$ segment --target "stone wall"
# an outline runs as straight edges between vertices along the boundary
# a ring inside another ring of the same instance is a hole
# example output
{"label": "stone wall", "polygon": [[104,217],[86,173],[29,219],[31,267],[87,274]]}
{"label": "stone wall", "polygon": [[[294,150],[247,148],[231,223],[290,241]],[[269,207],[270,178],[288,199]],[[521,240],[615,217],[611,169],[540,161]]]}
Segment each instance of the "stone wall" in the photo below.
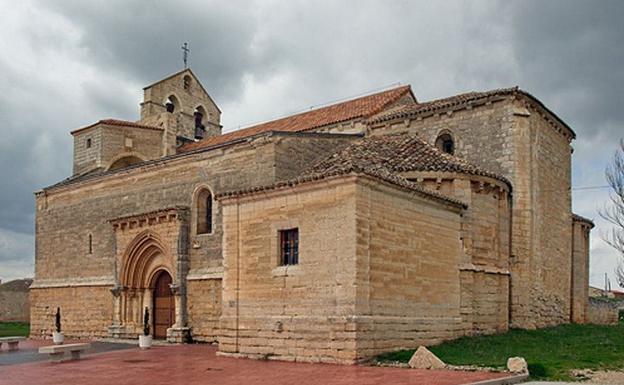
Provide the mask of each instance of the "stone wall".
{"label": "stone wall", "polygon": [[[214,194],[221,192],[271,184],[276,180],[275,164],[287,162],[287,157],[275,153],[288,154],[280,147],[302,149],[293,165],[309,165],[328,153],[332,148],[325,141],[335,144],[348,141],[351,137],[334,138],[323,135],[266,134],[236,145],[232,145],[196,154],[178,157],[125,170],[120,170],[95,178],[45,190],[37,194],[35,286],[64,287],[69,284],[114,286],[116,244],[111,219],[157,211],[163,208],[182,206],[191,207],[191,228],[189,234],[189,281],[220,279],[223,273],[221,246],[222,239],[221,206],[215,201],[213,207],[213,232],[209,234],[197,234],[193,225],[196,221],[196,193],[202,188],[207,188]],[[200,317],[196,312],[201,308],[190,292],[189,326],[203,339],[214,339],[214,322],[193,325]],[[297,169],[292,167],[283,177],[297,174]],[[188,286],[200,288],[201,283]],[[91,253],[88,245],[91,236]],[[42,313],[35,313],[34,320]],[[63,291],[51,291],[59,294]],[[88,297],[79,297],[86,301]]]}
{"label": "stone wall", "polygon": [[32,279],[19,279],[0,284],[0,321],[30,322],[30,314],[29,287],[32,282]]}
{"label": "stone wall", "polygon": [[[201,186],[208,186],[214,192],[270,183],[274,180],[272,167],[268,166],[273,164],[272,144],[260,141],[250,145],[227,148],[182,159],[175,159],[166,165],[148,165],[132,170],[125,170],[89,182],[79,183],[38,194],[36,226],[37,235],[36,254],[36,283],[59,285],[80,280],[85,285],[103,281],[108,284],[105,297],[112,301],[112,295],[108,290],[114,283],[114,260],[116,248],[113,227],[108,221],[114,218],[156,211],[164,207],[193,206],[194,191]],[[209,269],[221,266],[221,239],[220,208],[217,203],[214,208],[214,234],[198,236],[191,235],[190,262],[190,274],[201,275]],[[78,295],[78,302],[89,301],[89,295]],[[88,241],[90,235],[92,240],[92,253],[88,253]],[[33,306],[48,305],[39,303],[39,297],[34,297]],[[86,328],[85,332],[104,333],[105,327],[99,331]],[[32,319],[36,323],[41,313],[35,312]],[[211,333],[198,327],[196,331],[200,334]],[[50,297],[55,293],[62,295],[64,291],[52,291]],[[98,323],[89,325],[97,328],[104,326]],[[263,146],[267,151],[258,150],[256,146]]]}
{"label": "stone wall", "polygon": [[[275,150],[275,166],[276,180],[287,180],[297,178],[303,169],[311,167],[318,161],[327,157],[359,139],[359,135],[329,134],[315,134],[298,133],[294,134],[281,134],[277,140]],[[314,138],[323,138],[321,140]]]}
{"label": "stone wall", "polygon": [[462,214],[462,224],[461,237],[462,249],[460,255],[461,309],[463,326],[467,334],[497,333],[507,331],[509,323],[509,297],[510,203],[509,187],[505,182],[489,177],[438,172],[412,172],[403,174],[404,176],[430,190],[437,191],[466,203],[468,207]]}
{"label": "stone wall", "polygon": [[61,317],[62,331],[66,336],[90,338],[107,336],[107,328],[112,324],[113,300],[108,286],[68,286],[64,287],[30,288],[31,307],[30,338],[50,338],[55,328],[55,316],[58,306],[61,310]]}
{"label": "stone wall", "polygon": [[[355,359],[355,331],[352,319],[355,303],[355,220],[354,216],[355,186],[353,182],[335,181],[301,185],[295,188],[223,201],[224,250],[223,311],[220,324],[219,351],[223,353],[250,356],[269,356],[287,360],[350,362]],[[278,236],[281,229],[299,228],[299,261],[298,265],[280,266]]]}
{"label": "stone wall", "polygon": [[[304,361],[339,362],[347,363],[362,360],[384,351],[435,343],[464,334],[460,314],[459,254],[460,248],[460,208],[451,204],[437,202],[367,178],[340,177],[262,194],[223,198],[225,239],[224,256],[223,308],[219,349],[222,354]],[[299,265],[278,266],[278,230],[299,228]]]}
{"label": "stone wall", "polygon": [[571,167],[571,133],[534,102],[525,96],[498,96],[472,105],[457,104],[446,110],[436,111],[407,119],[384,122],[371,127],[373,135],[401,132],[417,133],[433,144],[440,133],[451,133],[455,141],[455,154],[487,169],[507,177],[513,185],[511,247],[511,322],[514,327],[531,328],[570,322],[571,282],[572,271],[571,258],[571,228],[569,224],[571,213],[570,177]]}
{"label": "stone wall", "polygon": [[574,323],[585,323],[587,320],[589,289],[589,260],[590,240],[589,233],[593,225],[585,221],[577,220],[574,216],[572,219],[572,235],[573,233],[572,248],[573,252],[572,257],[572,267],[573,271],[572,275],[571,308],[571,318]]}
{"label": "stone wall", "polygon": [[[221,113],[217,106],[190,70],[185,70],[149,86],[144,89],[144,99],[141,105],[141,123],[147,123],[152,122],[154,118],[166,112],[165,105],[168,97],[172,96],[176,99],[177,105],[173,113],[176,117],[176,134],[190,138],[194,138],[194,113],[196,108],[200,106],[206,111],[202,121],[209,136],[221,134],[220,117]],[[184,87],[184,77],[190,78],[188,89]]]}
{"label": "stone wall", "polygon": [[461,296],[459,274],[461,247],[460,235],[461,227],[461,209],[452,205],[433,201],[380,183],[363,180],[358,185],[356,200],[356,226],[357,280],[356,314],[357,360],[366,359],[383,352],[438,343],[464,334],[460,311]]}
{"label": "stone wall", "polygon": [[203,279],[201,280],[189,280],[187,286],[187,299],[189,320],[189,324],[192,328],[191,333],[193,340],[203,342],[217,342],[219,323],[219,317],[221,316],[222,298],[222,279]]}
{"label": "stone wall", "polygon": [[[82,174],[97,168],[107,169],[116,161],[126,157],[134,157],[144,160],[156,159],[162,156],[162,139],[163,131],[159,129],[117,126],[100,123],[92,127],[74,133],[74,158],[73,175]],[[87,148],[87,139],[91,139],[91,147]]]}
{"label": "stone wall", "polygon": [[589,298],[587,316],[587,323],[593,324],[610,325],[617,325],[619,321],[618,320],[619,313],[618,308],[618,303],[594,298]]}
{"label": "stone wall", "polygon": [[571,151],[568,138],[560,133],[537,111],[531,109],[528,116],[516,116],[519,142],[517,173],[514,185],[514,226],[512,233],[514,246],[512,264],[512,318],[513,326],[529,328],[553,325],[570,322],[571,283],[572,267],[572,236],[570,223],[571,211]]}

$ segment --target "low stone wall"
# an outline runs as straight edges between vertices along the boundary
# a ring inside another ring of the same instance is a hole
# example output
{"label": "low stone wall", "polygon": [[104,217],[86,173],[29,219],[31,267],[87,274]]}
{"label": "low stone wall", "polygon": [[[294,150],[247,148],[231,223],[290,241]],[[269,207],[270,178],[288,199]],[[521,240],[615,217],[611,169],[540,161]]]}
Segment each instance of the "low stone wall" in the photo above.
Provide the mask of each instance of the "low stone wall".
{"label": "low stone wall", "polygon": [[30,306],[28,293],[13,291],[0,291],[0,321],[7,322],[29,322],[30,316]]}
{"label": "low stone wall", "polygon": [[618,303],[594,298],[590,298],[589,301],[588,313],[588,317],[587,322],[592,324],[613,325],[618,325]]}
{"label": "low stone wall", "polygon": [[0,285],[0,321],[7,322],[29,322],[30,318],[30,305],[28,288],[33,281],[30,279],[21,279],[8,282]]}

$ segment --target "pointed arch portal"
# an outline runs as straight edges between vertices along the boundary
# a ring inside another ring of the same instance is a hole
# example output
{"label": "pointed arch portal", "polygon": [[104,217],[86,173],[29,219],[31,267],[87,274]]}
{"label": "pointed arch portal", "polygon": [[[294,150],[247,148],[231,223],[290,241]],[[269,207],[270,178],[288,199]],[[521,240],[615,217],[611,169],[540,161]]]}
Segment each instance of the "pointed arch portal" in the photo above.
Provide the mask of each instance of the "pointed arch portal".
{"label": "pointed arch portal", "polygon": [[[113,325],[108,329],[111,337],[130,338],[142,333],[144,312],[146,307],[150,315],[150,332],[156,338],[166,338],[171,341],[181,342],[188,331],[186,324],[185,275],[188,268],[188,254],[186,238],[188,231],[189,209],[177,207],[111,221],[116,236],[117,252],[115,273],[116,285],[111,291],[114,297],[114,314]],[[159,234],[166,234],[165,238]]]}

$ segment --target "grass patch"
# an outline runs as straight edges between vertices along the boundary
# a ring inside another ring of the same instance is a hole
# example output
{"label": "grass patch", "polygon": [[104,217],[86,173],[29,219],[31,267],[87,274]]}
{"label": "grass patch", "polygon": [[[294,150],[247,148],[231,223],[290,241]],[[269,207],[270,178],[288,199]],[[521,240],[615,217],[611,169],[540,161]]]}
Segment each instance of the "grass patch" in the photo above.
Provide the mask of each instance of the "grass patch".
{"label": "grass patch", "polygon": [[13,336],[28,336],[30,327],[28,323],[14,322],[0,322],[0,337]]}
{"label": "grass patch", "polygon": [[[438,345],[429,349],[446,363],[456,365],[473,365],[493,367],[505,367],[508,357],[521,356],[527,360],[532,379],[571,380],[570,373],[572,369],[595,369],[611,370],[624,368],[624,322],[617,326],[587,325],[578,325],[572,324],[536,330],[526,330],[514,329],[504,334],[485,336],[465,337]],[[383,354],[377,357],[378,361],[385,362],[395,361],[408,362],[415,350],[408,350]]]}

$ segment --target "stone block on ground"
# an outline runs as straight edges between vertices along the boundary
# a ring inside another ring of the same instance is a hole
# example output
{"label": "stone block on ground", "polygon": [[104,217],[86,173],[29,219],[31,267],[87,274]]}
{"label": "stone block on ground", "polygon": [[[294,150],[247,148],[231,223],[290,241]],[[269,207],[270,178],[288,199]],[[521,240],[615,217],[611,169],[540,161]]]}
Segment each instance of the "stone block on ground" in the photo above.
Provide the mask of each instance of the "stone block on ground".
{"label": "stone block on ground", "polygon": [[527,363],[525,359],[521,357],[510,357],[507,362],[507,368],[510,372],[515,373],[528,373],[528,368]]}
{"label": "stone block on ground", "polygon": [[408,365],[412,368],[419,369],[442,369],[446,367],[446,364],[431,352],[427,348],[423,346],[419,346],[419,347],[409,361]]}

